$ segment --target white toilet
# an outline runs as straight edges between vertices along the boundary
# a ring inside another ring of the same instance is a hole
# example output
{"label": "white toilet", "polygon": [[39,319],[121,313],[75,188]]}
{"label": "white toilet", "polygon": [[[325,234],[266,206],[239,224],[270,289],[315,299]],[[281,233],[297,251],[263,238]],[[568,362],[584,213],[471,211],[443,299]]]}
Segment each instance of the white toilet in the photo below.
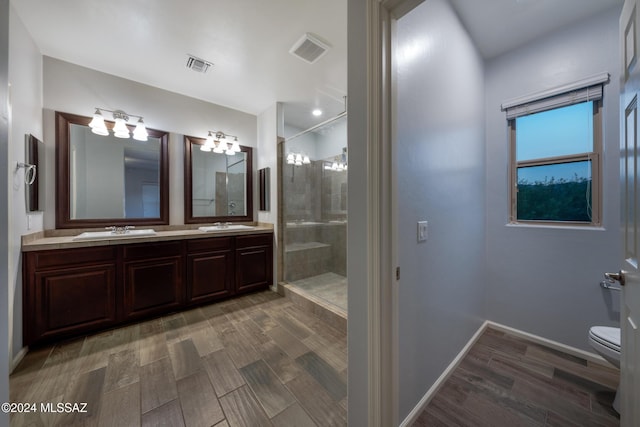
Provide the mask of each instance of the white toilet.
{"label": "white toilet", "polygon": [[[589,342],[595,351],[606,360],[617,368],[620,369],[621,345],[621,337],[620,328],[600,326],[592,326],[589,331]],[[613,407],[619,414],[619,391],[618,389],[613,403]]]}

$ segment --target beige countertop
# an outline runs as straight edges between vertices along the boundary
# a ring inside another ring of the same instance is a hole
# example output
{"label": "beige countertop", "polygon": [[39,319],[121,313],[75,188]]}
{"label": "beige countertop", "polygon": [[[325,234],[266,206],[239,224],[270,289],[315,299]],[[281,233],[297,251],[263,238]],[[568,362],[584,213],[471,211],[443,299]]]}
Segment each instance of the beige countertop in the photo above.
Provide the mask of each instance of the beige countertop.
{"label": "beige countertop", "polygon": [[49,230],[29,235],[22,236],[22,252],[58,249],[116,245],[176,240],[195,239],[213,237],[247,235],[273,233],[273,225],[261,223],[252,229],[237,230],[225,229],[204,232],[189,226],[176,226],[140,227],[154,229],[157,233],[153,235],[138,235],[90,240],[72,240],[75,236],[85,231],[103,231],[102,229],[94,230],[83,229],[79,230]]}

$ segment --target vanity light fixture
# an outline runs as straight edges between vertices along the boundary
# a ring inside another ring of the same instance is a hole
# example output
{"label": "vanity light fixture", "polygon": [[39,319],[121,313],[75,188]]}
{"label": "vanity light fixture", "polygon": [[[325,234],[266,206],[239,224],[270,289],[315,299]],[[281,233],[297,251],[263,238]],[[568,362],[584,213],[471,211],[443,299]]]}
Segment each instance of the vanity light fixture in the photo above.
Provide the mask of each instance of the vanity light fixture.
{"label": "vanity light fixture", "polygon": [[93,118],[89,124],[89,126],[93,133],[105,136],[109,134],[109,132],[106,126],[102,112],[107,112],[111,113],[115,123],[113,127],[114,136],[120,138],[129,138],[131,135],[127,125],[127,123],[131,117],[137,117],[138,121],[133,132],[133,139],[140,141],[147,141],[148,135],[142,116],[132,115],[128,114],[121,110],[111,110],[100,108],[96,108]]}
{"label": "vanity light fixture", "polygon": [[290,165],[300,166],[304,164],[310,164],[311,162],[310,158],[307,154],[297,153],[289,152],[286,158],[286,163]]}
{"label": "vanity light fixture", "polygon": [[227,134],[221,131],[209,131],[204,145],[199,148],[203,151],[211,151],[215,153],[224,153],[231,156],[241,151],[237,136]]}
{"label": "vanity light fixture", "polygon": [[341,171],[345,171],[349,168],[348,167],[347,163],[337,162],[339,161],[335,161],[331,162],[325,162],[323,169],[326,170]]}

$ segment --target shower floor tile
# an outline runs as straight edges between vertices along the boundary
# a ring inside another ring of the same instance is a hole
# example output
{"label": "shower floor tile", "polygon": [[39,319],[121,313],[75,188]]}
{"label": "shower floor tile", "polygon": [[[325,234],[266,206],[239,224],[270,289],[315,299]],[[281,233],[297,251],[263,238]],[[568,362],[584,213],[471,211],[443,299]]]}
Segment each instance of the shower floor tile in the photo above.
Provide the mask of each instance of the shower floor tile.
{"label": "shower floor tile", "polygon": [[306,292],[324,300],[340,308],[346,312],[347,310],[347,278],[343,276],[333,273],[325,273],[319,275],[289,282],[292,285]]}

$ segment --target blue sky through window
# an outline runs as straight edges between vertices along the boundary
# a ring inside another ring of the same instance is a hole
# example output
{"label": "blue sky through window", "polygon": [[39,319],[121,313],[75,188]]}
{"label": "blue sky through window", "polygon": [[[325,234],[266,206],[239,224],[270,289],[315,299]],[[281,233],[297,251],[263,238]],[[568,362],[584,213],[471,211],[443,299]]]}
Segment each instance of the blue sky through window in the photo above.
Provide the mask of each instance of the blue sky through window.
{"label": "blue sky through window", "polygon": [[[590,101],[516,118],[516,157],[517,161],[593,152],[593,102]],[[591,177],[589,162],[574,162],[557,165],[519,168],[518,179],[525,179],[530,182],[550,180],[550,178],[571,180],[576,176],[587,178]]]}
{"label": "blue sky through window", "polygon": [[593,102],[590,101],[516,118],[516,131],[517,151],[516,156],[518,161],[580,153],[591,152],[593,148]]}

